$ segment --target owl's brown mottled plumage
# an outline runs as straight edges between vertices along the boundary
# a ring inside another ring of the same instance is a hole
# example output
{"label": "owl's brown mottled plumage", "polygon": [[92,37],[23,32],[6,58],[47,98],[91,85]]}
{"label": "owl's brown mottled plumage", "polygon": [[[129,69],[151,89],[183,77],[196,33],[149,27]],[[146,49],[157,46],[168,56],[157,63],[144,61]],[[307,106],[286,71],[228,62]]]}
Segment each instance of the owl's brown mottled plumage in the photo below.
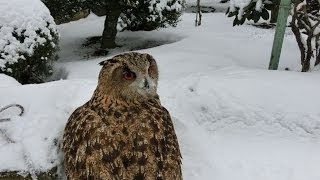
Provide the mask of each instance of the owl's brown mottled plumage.
{"label": "owl's brown mottled plumage", "polygon": [[103,67],[100,73],[98,85],[91,99],[82,106],[75,110],[69,119],[64,131],[63,148],[65,155],[65,163],[66,173],[69,180],[151,180],[182,180],[181,163],[181,156],[177,139],[169,112],[161,105],[157,93],[158,69],[155,61],[152,56],[147,54],[133,53],[126,53],[100,63]]}

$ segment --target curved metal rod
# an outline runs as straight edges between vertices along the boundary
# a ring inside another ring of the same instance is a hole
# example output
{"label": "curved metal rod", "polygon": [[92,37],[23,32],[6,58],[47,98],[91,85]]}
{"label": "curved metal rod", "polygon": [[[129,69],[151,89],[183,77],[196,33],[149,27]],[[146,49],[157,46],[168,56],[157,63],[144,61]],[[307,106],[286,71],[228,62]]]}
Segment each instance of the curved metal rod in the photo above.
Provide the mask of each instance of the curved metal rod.
{"label": "curved metal rod", "polygon": [[[24,107],[22,105],[16,104],[12,104],[8,105],[0,109],[0,113],[1,113],[10,108],[14,107],[18,107],[20,109],[20,113],[17,115],[22,116],[24,113]],[[4,119],[0,119],[0,122],[4,122],[12,120],[9,118],[2,118]]]}

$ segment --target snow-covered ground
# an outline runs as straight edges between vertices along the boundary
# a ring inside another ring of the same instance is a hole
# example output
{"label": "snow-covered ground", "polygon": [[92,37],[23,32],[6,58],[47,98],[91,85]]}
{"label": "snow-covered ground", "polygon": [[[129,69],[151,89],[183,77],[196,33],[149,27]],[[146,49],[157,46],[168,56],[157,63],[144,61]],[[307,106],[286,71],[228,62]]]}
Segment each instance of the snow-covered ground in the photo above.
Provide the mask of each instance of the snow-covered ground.
{"label": "snow-covered ground", "polygon": [[[89,47],[81,47],[88,37],[99,36],[102,31],[104,19],[91,15],[85,19],[58,26],[61,35],[60,58],[56,66],[67,78],[63,80],[36,85],[22,85],[5,76],[0,75],[0,107],[17,102],[25,107],[25,113],[22,117],[14,116],[15,108],[0,114],[0,118],[12,116],[12,121],[0,123],[0,128],[17,143],[8,144],[0,134],[0,171],[13,170],[34,172],[47,170],[60,163],[57,153],[57,147],[66,121],[75,108],[81,105],[90,98],[97,82],[97,76],[101,67],[96,64],[123,51],[142,48],[154,43],[162,46],[138,51],[149,53],[155,57],[159,65],[160,72],[159,93],[163,105],[167,107],[173,117],[183,156],[183,173],[186,180],[304,180],[320,180],[320,102],[317,98],[320,87],[317,81],[320,77],[319,71],[300,73],[299,52],[292,33],[288,30],[286,33],[279,71],[267,71],[273,38],[273,30],[258,29],[248,25],[232,27],[232,19],[228,19],[223,13],[204,14],[202,26],[194,28],[194,14],[184,14],[178,27],[151,32],[122,32],[118,34],[118,42],[122,47],[110,52],[110,56],[97,58],[88,56],[93,50]],[[292,71],[283,71],[287,67]]]}
{"label": "snow-covered ground", "polygon": [[[221,3],[222,0],[200,0],[200,5],[202,10],[206,11],[206,7],[213,7],[215,10],[215,12],[223,12],[225,13],[230,5],[230,3],[229,2]],[[190,11],[190,7],[194,7],[197,6],[197,0],[185,0],[186,6],[186,11]],[[192,11],[196,12],[196,10],[195,8],[191,8]],[[209,9],[208,9],[209,11],[211,10]]]}

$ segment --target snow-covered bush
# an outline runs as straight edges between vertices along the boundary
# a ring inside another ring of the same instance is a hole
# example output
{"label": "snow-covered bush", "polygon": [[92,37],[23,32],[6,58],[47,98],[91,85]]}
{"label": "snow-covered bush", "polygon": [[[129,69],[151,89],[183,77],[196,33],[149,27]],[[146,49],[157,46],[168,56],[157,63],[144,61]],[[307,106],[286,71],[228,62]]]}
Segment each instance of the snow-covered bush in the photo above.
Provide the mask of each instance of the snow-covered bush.
{"label": "snow-covered bush", "polygon": [[46,77],[50,75],[52,70],[51,64],[55,57],[55,51],[57,47],[58,35],[54,21],[45,5],[39,0],[12,0],[8,1],[0,1],[0,73],[3,73],[13,77],[23,84],[32,83],[40,83],[44,81]]}
{"label": "snow-covered bush", "polygon": [[160,27],[176,26],[179,16],[180,18],[181,13],[184,3],[182,0],[163,0],[159,1],[153,0],[146,1],[142,0],[138,0],[135,5],[128,6],[127,10],[123,12],[123,13],[120,17],[124,24],[124,29],[134,31],[140,30],[144,30],[148,31],[156,29]]}
{"label": "snow-covered bush", "polygon": [[280,2],[276,0],[273,2],[269,0],[230,0],[230,7],[227,12],[229,18],[230,17],[234,17],[233,25],[241,25],[247,20],[253,20],[254,22],[258,22],[261,18],[265,20],[268,20],[270,16],[268,11],[272,11],[277,5],[276,1],[277,2]]}

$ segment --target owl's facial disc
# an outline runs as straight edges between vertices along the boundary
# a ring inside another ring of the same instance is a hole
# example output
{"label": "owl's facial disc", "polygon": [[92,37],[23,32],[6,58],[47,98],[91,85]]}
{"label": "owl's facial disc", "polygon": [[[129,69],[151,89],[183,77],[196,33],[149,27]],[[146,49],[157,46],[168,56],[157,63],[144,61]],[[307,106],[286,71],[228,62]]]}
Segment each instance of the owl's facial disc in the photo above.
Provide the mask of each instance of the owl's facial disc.
{"label": "owl's facial disc", "polygon": [[156,93],[156,86],[157,86],[154,80],[147,74],[138,74],[136,80],[130,84],[130,87],[140,95],[146,97],[152,95],[150,96],[154,96]]}
{"label": "owl's facial disc", "polygon": [[144,101],[153,98],[157,97],[158,71],[157,63],[152,56],[147,54],[133,53],[124,53],[126,54],[119,55],[109,60],[100,63],[103,67],[99,75],[99,81],[97,89],[97,92],[102,93],[106,95],[114,98],[137,101]]}
{"label": "owl's facial disc", "polygon": [[150,67],[150,63],[146,61],[140,61],[140,63],[138,64],[134,64],[134,65],[129,63],[122,66],[122,78],[123,82],[122,86],[125,91],[123,96],[125,96],[128,98],[142,97],[143,98],[153,97],[156,95],[157,85],[157,80],[154,74],[154,70]]}

